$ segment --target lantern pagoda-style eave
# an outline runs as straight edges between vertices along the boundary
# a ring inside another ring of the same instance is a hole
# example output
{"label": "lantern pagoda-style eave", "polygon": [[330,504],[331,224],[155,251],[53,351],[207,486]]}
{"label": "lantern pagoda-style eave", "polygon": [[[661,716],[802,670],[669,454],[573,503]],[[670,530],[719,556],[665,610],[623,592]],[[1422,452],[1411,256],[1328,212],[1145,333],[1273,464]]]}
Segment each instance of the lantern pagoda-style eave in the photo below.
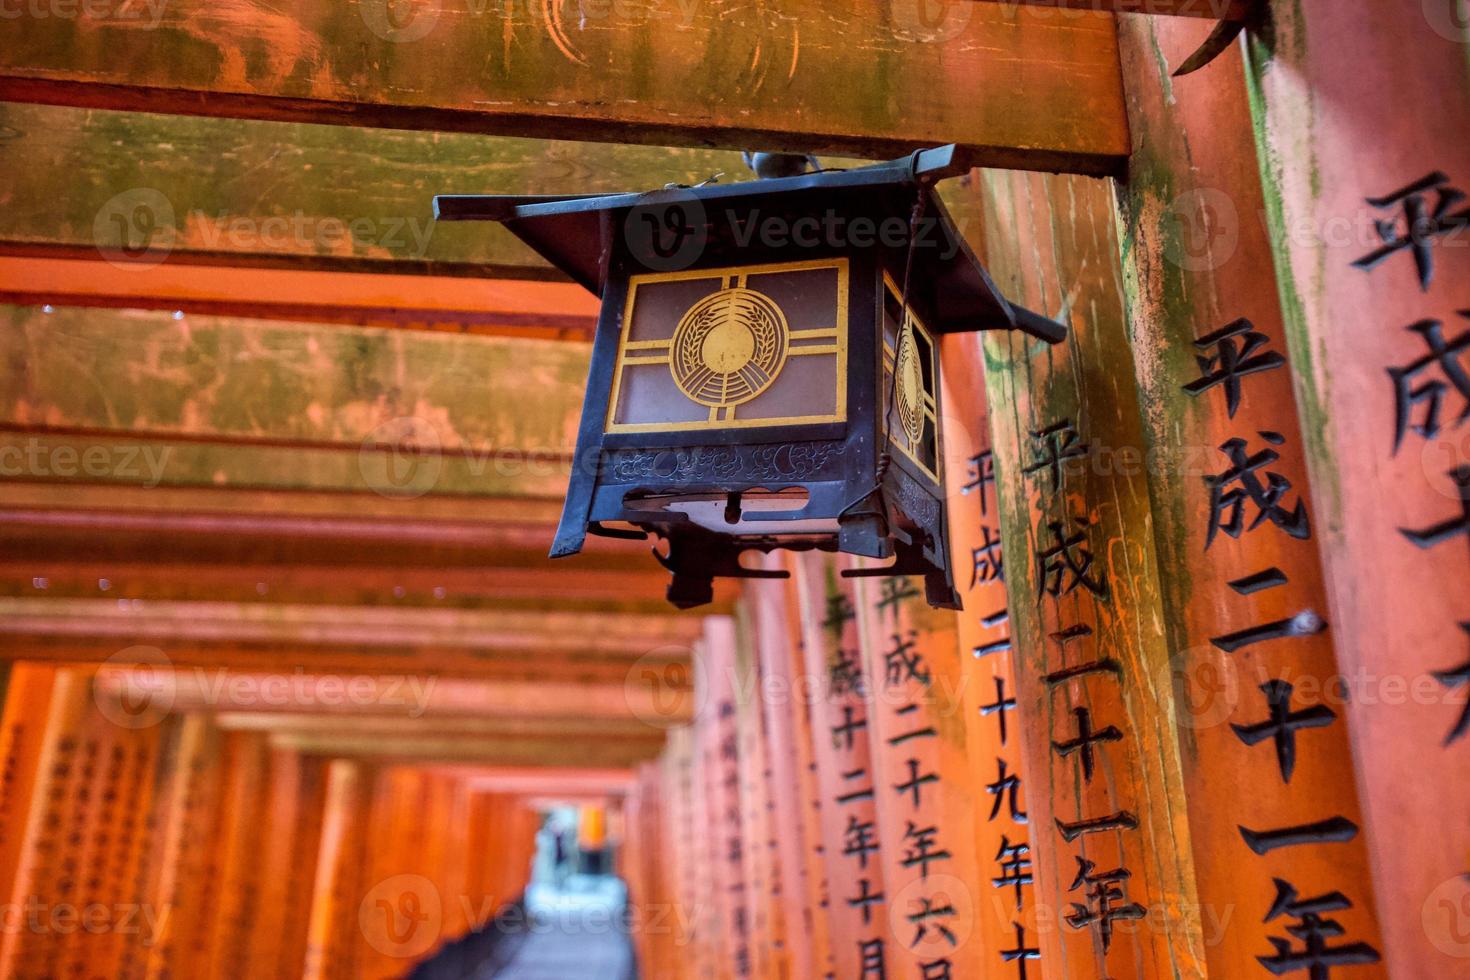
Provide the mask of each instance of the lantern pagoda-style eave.
{"label": "lantern pagoda-style eave", "polygon": [[[954,146],[920,151],[898,160],[847,170],[828,170],[791,177],[607,195],[439,195],[434,198],[435,217],[442,221],[497,221],[573,280],[603,297],[615,235],[622,235],[636,246],[648,220],[656,233],[672,209],[690,222],[683,232],[693,237],[705,258],[726,250],[734,256],[757,230],[748,226],[750,215],[784,223],[787,230],[801,217],[818,215],[836,235],[856,238],[860,230],[877,231],[883,245],[907,248],[917,201],[919,214],[914,246],[930,271],[923,284],[933,334],[1012,328],[1054,344],[1066,339],[1066,327],[1004,299],[931,187],[935,181],[968,172],[969,166]],[[794,240],[791,249],[794,254],[810,247]]]}
{"label": "lantern pagoda-style eave", "polygon": [[497,221],[602,300],[576,452],[552,558],[580,552],[587,534],[664,539],[668,549],[654,554],[673,574],[668,599],[682,608],[710,602],[715,577],[773,577],[785,573],[741,563],[747,551],[822,549],[893,562],[850,569],[845,574],[922,575],[931,605],[957,608],[946,526],[937,334],[1012,329],[1055,345],[1067,337],[1063,326],[1008,302],[995,287],[934,191],[935,181],[970,170],[955,147],[943,147],[878,165],[729,184],[673,185],[647,193],[565,197],[439,196],[434,205],[439,220]]}

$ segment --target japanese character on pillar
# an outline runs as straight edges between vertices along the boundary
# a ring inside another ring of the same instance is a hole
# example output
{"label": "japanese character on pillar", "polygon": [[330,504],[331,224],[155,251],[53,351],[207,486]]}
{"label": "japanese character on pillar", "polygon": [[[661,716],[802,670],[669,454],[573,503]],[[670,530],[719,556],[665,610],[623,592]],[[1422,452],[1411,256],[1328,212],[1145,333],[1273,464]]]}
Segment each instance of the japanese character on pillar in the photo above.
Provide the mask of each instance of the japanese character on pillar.
{"label": "japanese character on pillar", "polygon": [[[1055,598],[1067,596],[1081,586],[1098,599],[1105,599],[1107,594],[1106,584],[1090,574],[1094,561],[1094,556],[1087,546],[1087,528],[1091,525],[1086,517],[1071,517],[1068,522],[1050,521],[1047,525],[1053,543],[1047,547],[1038,549],[1036,553],[1038,572],[1038,598],[1048,594]],[[1067,523],[1077,526],[1074,531]]]}
{"label": "japanese character on pillar", "polygon": [[[1354,262],[1353,267],[1369,271],[1399,252],[1407,251],[1412,254],[1421,290],[1428,292],[1434,276],[1433,246],[1437,240],[1470,227],[1470,208],[1454,210],[1466,197],[1465,193],[1450,185],[1450,177],[1441,171],[1436,171],[1386,195],[1365,199],[1369,205],[1379,210],[1402,209],[1396,217],[1375,219],[1375,228],[1383,244]],[[1431,191],[1436,195],[1432,204],[1426,198]]]}
{"label": "japanese character on pillar", "polygon": [[[1275,472],[1266,472],[1264,482],[1259,472],[1279,460],[1280,456],[1274,449],[1267,448],[1248,455],[1246,440],[1236,437],[1220,446],[1232,465],[1221,473],[1203,477],[1210,494],[1210,522],[1205,545],[1207,550],[1221,531],[1234,538],[1269,521],[1293,538],[1306,540],[1311,536],[1309,520],[1304,502],[1299,497],[1290,509],[1282,500],[1293,487],[1289,480]],[[1258,434],[1269,444],[1277,446],[1284,444],[1284,437],[1277,432],[1263,431]],[[1245,524],[1247,504],[1255,508],[1250,525]]]}
{"label": "japanese character on pillar", "polygon": [[1132,873],[1123,867],[1104,872],[1097,872],[1095,863],[1077,855],[1078,871],[1068,891],[1083,890],[1086,899],[1085,903],[1073,903],[1073,911],[1064,916],[1067,924],[1075,929],[1093,927],[1105,954],[1111,947],[1116,922],[1143,919],[1148,911],[1137,903],[1128,901],[1123,887]]}
{"label": "japanese character on pillar", "polygon": [[1399,529],[1406,539],[1422,549],[1429,549],[1462,535],[1470,539],[1470,463],[1456,468],[1447,475],[1456,488],[1459,498],[1461,514],[1422,529]]}
{"label": "japanese character on pillar", "polygon": [[859,980],[887,980],[885,953],[885,943],[882,938],[860,941],[861,969]]}
{"label": "japanese character on pillar", "polygon": [[920,880],[927,880],[930,872],[930,865],[936,862],[949,860],[951,856],[950,852],[939,847],[936,841],[938,828],[933,826],[920,828],[911,821],[907,821],[904,837],[906,848],[900,864],[906,868],[918,867],[920,871]]}
{"label": "japanese character on pillar", "polygon": [[[1403,366],[1387,368],[1394,390],[1395,414],[1394,455],[1399,451],[1409,430],[1427,439],[1436,437],[1441,430],[1443,402],[1448,388],[1452,384],[1460,399],[1460,410],[1453,423],[1457,428],[1470,417],[1470,374],[1463,360],[1470,351],[1470,329],[1449,341],[1444,338],[1442,320],[1425,319],[1410,325],[1408,331],[1419,336],[1428,352]],[[1432,371],[1440,376],[1424,380],[1420,377]],[[1470,319],[1470,310],[1461,310],[1459,315]],[[1415,414],[1422,404],[1422,409],[1416,421]]]}
{"label": "japanese character on pillar", "polygon": [[[1278,893],[1264,920],[1269,923],[1283,916],[1297,921],[1285,928],[1292,938],[1271,938],[1275,954],[1256,957],[1266,970],[1277,977],[1305,971],[1311,980],[1329,980],[1332,968],[1378,963],[1381,959],[1379,952],[1369,944],[1354,941],[1333,946],[1330,941],[1344,936],[1345,930],[1339,922],[1326,917],[1328,913],[1350,909],[1353,905],[1346,896],[1336,891],[1305,899],[1301,898],[1295,886],[1280,878],[1274,879]],[[1301,949],[1295,948],[1294,941],[1302,943]]]}
{"label": "japanese character on pillar", "polygon": [[1019,808],[1018,797],[1022,782],[1017,774],[1007,772],[1007,762],[1003,757],[997,757],[997,779],[986,786],[987,792],[995,797],[988,820],[993,821],[997,819],[1003,805],[1007,807],[1010,819],[1017,824],[1026,824],[1028,820],[1026,812]]}
{"label": "japanese character on pillar", "polygon": [[968,494],[973,490],[978,490],[978,498],[981,515],[988,515],[988,496],[987,487],[995,484],[996,480],[993,451],[987,449],[970,457],[968,464],[969,470],[966,482],[961,487],[961,494]]}
{"label": "japanese character on pillar", "polygon": [[1023,901],[1022,887],[1034,883],[1029,843],[1023,841],[1013,845],[1007,836],[1002,835],[1001,847],[995,857],[1001,872],[1000,876],[992,878],[992,883],[997,889],[1014,888],[1016,910],[1022,909]]}
{"label": "japanese character on pillar", "polygon": [[894,633],[892,637],[892,647],[883,653],[886,685],[894,688],[908,680],[915,680],[927,686],[931,681],[931,675],[924,667],[922,655],[915,651],[917,632],[910,629],[906,638]]}
{"label": "japanese character on pillar", "polygon": [[1016,936],[1016,947],[1000,951],[1002,962],[1015,963],[1017,967],[1016,980],[1028,980],[1027,962],[1041,959],[1041,952],[1039,947],[1027,947],[1024,927],[1019,923],[1012,923]]}
{"label": "japanese character on pillar", "polygon": [[969,587],[973,589],[984,582],[1005,582],[1003,555],[1000,536],[988,525],[981,525],[982,540],[979,545],[971,548],[972,575]]}
{"label": "japanese character on pillar", "polygon": [[1279,770],[1283,783],[1290,783],[1296,764],[1296,743],[1298,731],[1329,726],[1336,720],[1336,714],[1329,708],[1321,704],[1294,710],[1290,703],[1295,686],[1284,680],[1271,680],[1259,686],[1267,701],[1268,716],[1264,721],[1246,725],[1232,723],[1231,728],[1243,744],[1254,746],[1268,739],[1273,740]]}
{"label": "japanese character on pillar", "polygon": [[1206,352],[1213,347],[1216,351],[1207,355],[1195,355],[1202,374],[1200,378],[1181,387],[1192,396],[1198,396],[1218,386],[1225,391],[1228,416],[1234,418],[1239,407],[1242,394],[1241,379],[1249,375],[1281,367],[1287,362],[1279,352],[1267,350],[1271,339],[1256,330],[1253,323],[1243,317],[1196,340],[1195,347]]}
{"label": "japanese character on pillar", "polygon": [[1094,730],[1089,709],[1079,706],[1072,711],[1076,719],[1077,733],[1075,737],[1061,741],[1053,740],[1051,745],[1058,756],[1065,759],[1077,753],[1085,782],[1090,783],[1094,774],[1096,763],[1094,746],[1102,743],[1122,741],[1124,735],[1116,726],[1110,725]]}
{"label": "japanese character on pillar", "polygon": [[1047,474],[1052,492],[1059,491],[1063,488],[1065,476],[1071,467],[1071,461],[1085,459],[1088,455],[1088,448],[1080,442],[1080,434],[1071,420],[1064,420],[1039,430],[1031,431],[1031,436],[1038,454],[1034,460],[1022,468],[1023,475],[1030,476],[1039,472]]}
{"label": "japanese character on pillar", "polygon": [[[1272,640],[1315,635],[1327,630],[1327,624],[1314,610],[1306,609],[1287,617],[1210,638],[1213,645],[1226,653],[1233,653],[1247,646]],[[1289,583],[1287,577],[1278,568],[1273,567],[1230,582],[1231,589],[1241,595],[1250,595]]]}
{"label": "japanese character on pillar", "polygon": [[[1464,687],[1470,693],[1470,658],[1464,663],[1452,669],[1432,672],[1439,683],[1448,688]],[[1463,737],[1470,728],[1470,697],[1467,697],[1457,721],[1443,741],[1446,746]],[[1470,637],[1470,622],[1462,622],[1459,626]]]}

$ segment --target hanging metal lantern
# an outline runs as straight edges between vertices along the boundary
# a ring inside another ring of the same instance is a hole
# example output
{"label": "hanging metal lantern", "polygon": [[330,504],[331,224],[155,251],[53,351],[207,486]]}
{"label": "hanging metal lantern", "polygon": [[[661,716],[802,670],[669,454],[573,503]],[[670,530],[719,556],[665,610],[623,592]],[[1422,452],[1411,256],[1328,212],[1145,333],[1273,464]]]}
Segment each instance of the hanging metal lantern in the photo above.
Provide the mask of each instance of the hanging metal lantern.
{"label": "hanging metal lantern", "polygon": [[1009,303],[999,294],[932,190],[933,182],[968,170],[952,146],[861,169],[635,194],[557,197],[437,196],[438,220],[496,220],[602,299],[573,471],[552,557],[580,552],[586,534],[663,539],[667,549],[654,555],[674,574],[667,598],[682,609],[711,601],[713,577],[780,577],[782,573],[742,566],[743,552],[818,548],[895,561],[857,574],[924,575],[929,603],[956,609],[945,522],[937,335],[960,331],[1018,329],[1053,344],[1065,339],[1065,327]]}

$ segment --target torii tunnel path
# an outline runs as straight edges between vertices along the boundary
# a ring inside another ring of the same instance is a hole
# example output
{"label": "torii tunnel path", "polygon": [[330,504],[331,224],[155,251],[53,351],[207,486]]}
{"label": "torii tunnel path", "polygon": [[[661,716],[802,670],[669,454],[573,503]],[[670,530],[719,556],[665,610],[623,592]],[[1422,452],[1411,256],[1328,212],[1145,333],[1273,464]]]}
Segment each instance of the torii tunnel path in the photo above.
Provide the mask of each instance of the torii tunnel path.
{"label": "torii tunnel path", "polygon": [[636,976],[631,943],[617,918],[622,903],[621,888],[609,879],[600,887],[585,892],[557,891],[533,884],[528,892],[528,904],[534,920],[529,933],[510,962],[497,970],[492,964],[476,974],[475,980],[631,980]]}
{"label": "torii tunnel path", "polygon": [[585,930],[563,923],[553,930],[540,930],[530,936],[510,964],[498,971],[492,969],[477,974],[476,980],[590,980],[632,980],[632,955],[627,937],[619,931],[603,929]]}

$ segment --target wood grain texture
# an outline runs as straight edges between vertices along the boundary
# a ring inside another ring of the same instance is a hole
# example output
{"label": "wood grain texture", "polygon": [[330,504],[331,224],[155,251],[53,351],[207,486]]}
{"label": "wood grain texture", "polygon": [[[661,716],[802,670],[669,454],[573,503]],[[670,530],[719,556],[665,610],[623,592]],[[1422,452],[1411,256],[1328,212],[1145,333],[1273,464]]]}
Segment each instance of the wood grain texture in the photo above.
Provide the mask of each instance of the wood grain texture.
{"label": "wood grain texture", "polygon": [[998,781],[1001,768],[1024,781],[1016,796],[1018,814],[1012,814],[1008,792],[987,793],[974,822],[976,858],[980,868],[980,896],[977,905],[977,937],[989,970],[1020,975],[1014,964],[1025,963],[1029,972],[1045,968],[1030,960],[1029,948],[1038,950],[1033,841],[1043,834],[1026,816],[1025,765],[1021,750],[1024,729],[1040,723],[1021,711],[1014,666],[994,450],[991,441],[981,334],[955,334],[942,337],[939,347],[941,381],[945,491],[952,563],[965,608],[956,615],[955,632],[964,683],[961,700],[966,721],[967,749],[974,783],[988,788]]}
{"label": "wood grain texture", "polygon": [[608,141],[786,149],[893,158],[918,146],[957,142],[979,150],[988,164],[1110,173],[1127,152],[1112,19],[1101,14],[1055,24],[1040,11],[989,4],[957,4],[935,25],[913,4],[883,0],[760,3],[738,0],[696,4],[503,6],[459,0],[421,0],[406,8],[370,0],[324,11],[303,0],[271,5],[256,0],[194,1],[163,7],[154,19],[26,19],[13,22],[0,61],[0,98],[91,107]]}
{"label": "wood grain texture", "polygon": [[[1464,188],[1470,179],[1470,42],[1462,4],[1431,2],[1416,6],[1386,29],[1366,11],[1310,0],[1271,4],[1274,28],[1251,43],[1247,74],[1287,343],[1296,367],[1297,397],[1338,656],[1353,693],[1347,710],[1377,892],[1386,963],[1395,977],[1462,973],[1470,950],[1470,831],[1456,821],[1427,836],[1418,828],[1464,808],[1470,760],[1464,740],[1452,738],[1464,714],[1465,690],[1452,673],[1469,663],[1470,551],[1464,534],[1419,547],[1404,534],[1465,516],[1470,485],[1457,487],[1451,473],[1470,464],[1470,429],[1461,424],[1461,392],[1437,365],[1413,375],[1412,384],[1446,384],[1438,434],[1424,425],[1427,402],[1416,403],[1399,445],[1392,369],[1410,366],[1429,351],[1424,336],[1407,329],[1421,320],[1439,320],[1447,343],[1463,336],[1470,324],[1458,311],[1470,308],[1470,258],[1464,231],[1423,238],[1434,275],[1421,278],[1412,249],[1399,250],[1371,269],[1359,263],[1391,238],[1405,234],[1406,204],[1382,199],[1436,171],[1447,179],[1439,188]],[[1426,188],[1422,200],[1433,214],[1439,191]]]}
{"label": "wood grain texture", "polygon": [[[1142,436],[1124,313],[1112,203],[1107,185],[1086,179],[986,172],[981,185],[987,218],[986,253],[992,273],[1005,294],[1072,325],[1068,343],[1051,348],[1015,334],[986,338],[985,369],[999,488],[1019,709],[1026,720],[1022,746],[1036,876],[1036,906],[1052,926],[1038,936],[1046,976],[1202,977],[1205,963],[1169,684],[1169,650],[1164,640],[1151,504],[1138,454]],[[1064,918],[1104,910],[1080,875],[1105,875],[1129,872],[1112,906],[1136,918],[1118,920],[1108,945],[1097,920]],[[1088,729],[1111,740],[1092,743],[1091,767],[1080,742]],[[1046,680],[1048,674],[1091,664],[1104,669]],[[1076,439],[1045,432],[1070,422]],[[1114,817],[1101,831],[1079,822]]]}
{"label": "wood grain texture", "polygon": [[875,705],[869,694],[873,685],[859,652],[857,626],[852,616],[853,582],[839,578],[835,557],[813,551],[789,556],[796,600],[789,612],[796,614],[802,633],[802,672],[810,685],[811,742],[821,803],[821,860],[825,874],[827,900],[825,910],[837,976],[862,976],[865,946],[887,945],[897,941],[889,920],[881,839],[877,832],[876,798],[863,794],[874,774],[871,716]]}
{"label": "wood grain texture", "polygon": [[[1299,846],[1258,857],[1242,841],[1240,827],[1267,830],[1339,817],[1362,827],[1334,645],[1340,624],[1223,650],[1213,642],[1242,630],[1304,615],[1330,620],[1316,542],[1321,539],[1320,515],[1311,509],[1303,445],[1278,301],[1267,229],[1253,217],[1264,209],[1256,161],[1235,135],[1251,126],[1239,50],[1230,50],[1211,67],[1212,77],[1170,78],[1167,68],[1199,44],[1203,25],[1136,20],[1119,25],[1136,150],[1128,182],[1118,188],[1131,343],[1140,393],[1166,633],[1173,655],[1174,699],[1210,973],[1229,977],[1257,970],[1257,957],[1273,955],[1272,937],[1287,938],[1278,921],[1265,922],[1280,878],[1314,894],[1335,889],[1350,897],[1352,908],[1334,914],[1349,940],[1380,948],[1364,833],[1352,841]],[[1308,522],[1293,535],[1269,521],[1236,537],[1209,530],[1215,519],[1206,480],[1232,466],[1222,447],[1232,438],[1247,439],[1252,454],[1268,447],[1279,456],[1266,470],[1291,484],[1279,506],[1289,513],[1302,501]],[[1282,734],[1291,763],[1280,761],[1272,738],[1251,746],[1236,732],[1269,718],[1268,683],[1292,712],[1312,712],[1315,726]],[[1221,372],[1223,346],[1198,341],[1228,328],[1237,335],[1221,342],[1243,356],[1243,375],[1193,394],[1186,386]],[[1274,568],[1282,584],[1247,593],[1230,584]],[[1258,433],[1278,431],[1285,441],[1273,448]],[[1371,964],[1355,968],[1362,976],[1385,975]]]}
{"label": "wood grain texture", "polygon": [[1217,19],[1237,19],[1245,15],[1251,8],[1250,0],[993,0],[996,2],[1027,5],[1044,8],[1058,8],[1064,11],[1104,11],[1120,14],[1143,14],[1153,16],[1174,16]]}
{"label": "wood grain texture", "polygon": [[[406,335],[391,330],[335,328],[145,311],[0,306],[10,353],[0,368],[0,443],[8,477],[149,485],[305,487],[317,472],[332,489],[380,489],[391,496],[480,492],[517,483],[560,497],[561,481],[548,462],[569,455],[580,410],[587,355],[585,347],[437,334]],[[525,445],[520,463],[508,463],[502,449]],[[482,397],[488,381],[497,396]],[[308,445],[326,452],[302,455]],[[444,397],[465,399],[453,408]]]}
{"label": "wood grain texture", "polygon": [[[918,579],[886,576],[855,578],[851,605],[868,689],[868,729],[872,753],[871,784],[875,797],[888,925],[887,965],[901,976],[950,971],[959,976],[981,975],[987,963],[978,921],[989,885],[976,852],[975,825],[988,813],[985,789],[968,754],[971,719],[965,711],[966,672],[956,640],[957,622],[954,613],[928,606]],[[854,559],[856,565],[877,565],[866,559]]]}
{"label": "wood grain texture", "polygon": [[[0,102],[0,159],[12,163],[0,172],[0,254],[105,259],[128,271],[212,262],[250,267],[533,279],[565,279],[543,259],[496,223],[435,223],[432,210],[433,195],[444,193],[513,194],[638,191],[674,182],[692,185],[720,172],[730,181],[753,176],[735,151],[600,143],[197,117]],[[55,183],[62,173],[72,176],[64,190]]]}

